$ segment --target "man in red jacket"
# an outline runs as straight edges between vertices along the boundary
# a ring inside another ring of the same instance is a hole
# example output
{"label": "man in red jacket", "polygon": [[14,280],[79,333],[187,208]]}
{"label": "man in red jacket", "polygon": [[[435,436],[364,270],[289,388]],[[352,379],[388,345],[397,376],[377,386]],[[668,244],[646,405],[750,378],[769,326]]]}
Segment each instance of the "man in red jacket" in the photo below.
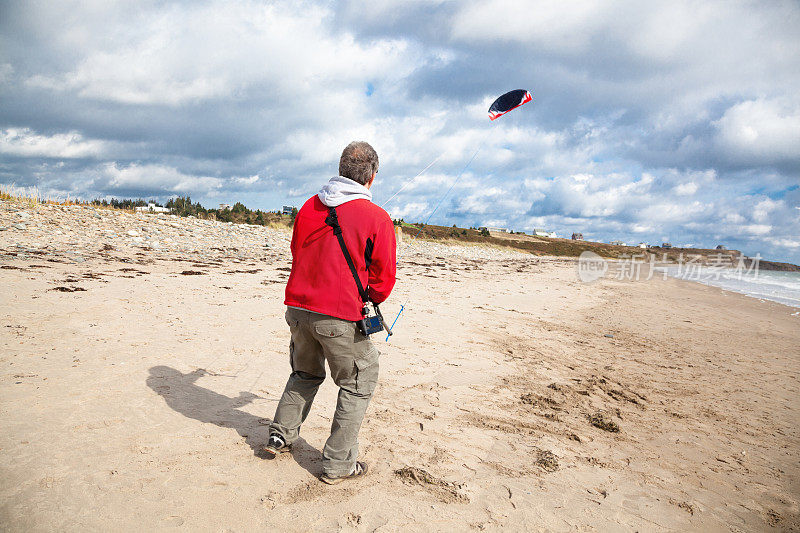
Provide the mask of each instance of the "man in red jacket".
{"label": "man in red jacket", "polygon": [[331,226],[326,223],[331,208],[335,208],[344,241],[361,283],[372,302],[379,304],[388,297],[395,283],[396,249],[393,223],[385,211],[371,202],[371,188],[378,170],[378,155],[367,142],[352,142],[344,150],[340,158],[339,176],[330,179],[318,194],[306,201],[296,216],[291,244],[293,263],[285,294],[286,320],[291,330],[290,359],[292,371],[276,410],[265,452],[271,457],[288,450],[298,437],[300,426],[307,416],[319,387],[324,380],[326,360],[339,393],[330,435],[323,449],[323,481],[332,484],[365,474],[367,468],[364,462],[358,460],[358,432],[378,378],[379,353],[369,338],[360,332],[355,322],[362,318],[363,303],[355,280]]}

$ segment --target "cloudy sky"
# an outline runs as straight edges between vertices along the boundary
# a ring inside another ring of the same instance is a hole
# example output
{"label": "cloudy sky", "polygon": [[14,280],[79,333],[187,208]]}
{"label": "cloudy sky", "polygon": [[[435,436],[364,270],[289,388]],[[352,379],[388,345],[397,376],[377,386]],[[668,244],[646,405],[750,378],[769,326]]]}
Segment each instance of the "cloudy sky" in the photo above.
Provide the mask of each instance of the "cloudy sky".
{"label": "cloudy sky", "polygon": [[[0,0],[0,183],[37,187],[45,194],[86,198],[190,196],[208,207],[240,201],[253,208],[270,209],[303,202],[336,172],[341,149],[354,138],[371,142],[382,159],[373,199],[380,204],[433,161],[437,162],[385,206],[393,217],[424,221],[478,148],[478,154],[431,220],[431,224],[502,225],[516,230],[549,229],[566,236],[577,230],[592,239],[708,246],[723,243],[751,254],[800,264],[800,6],[797,2],[576,1],[571,3],[510,0],[452,1],[325,1],[45,2]],[[487,118],[488,105],[500,94],[519,87],[532,91],[534,101],[492,123]]]}

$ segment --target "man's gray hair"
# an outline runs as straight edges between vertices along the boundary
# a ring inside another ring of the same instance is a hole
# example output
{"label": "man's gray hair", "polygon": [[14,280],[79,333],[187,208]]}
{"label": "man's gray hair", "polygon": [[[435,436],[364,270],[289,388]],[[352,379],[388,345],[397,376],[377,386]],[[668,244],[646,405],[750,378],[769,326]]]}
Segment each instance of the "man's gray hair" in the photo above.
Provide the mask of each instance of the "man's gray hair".
{"label": "man's gray hair", "polygon": [[366,142],[360,141],[353,141],[343,151],[340,159],[339,168],[339,175],[348,178],[365,186],[376,172],[377,174],[379,162],[377,154],[373,147]]}

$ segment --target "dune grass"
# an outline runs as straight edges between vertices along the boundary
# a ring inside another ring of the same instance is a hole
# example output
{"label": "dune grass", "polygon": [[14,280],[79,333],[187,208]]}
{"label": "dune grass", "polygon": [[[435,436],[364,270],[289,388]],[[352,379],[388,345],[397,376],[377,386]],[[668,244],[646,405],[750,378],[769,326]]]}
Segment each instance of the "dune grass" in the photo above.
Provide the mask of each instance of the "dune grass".
{"label": "dune grass", "polygon": [[134,209],[121,208],[99,205],[76,197],[72,197],[68,194],[63,198],[49,195],[45,196],[41,194],[38,186],[24,187],[18,187],[14,184],[0,184],[0,200],[15,202],[30,208],[34,208],[39,205],[46,204],[66,206],[90,206],[100,209],[106,209],[130,213],[134,213]]}
{"label": "dune grass", "polygon": [[0,199],[8,201],[16,201],[30,207],[34,207],[41,203],[40,193],[38,187],[17,187],[13,184],[9,185],[5,184],[0,184]]}

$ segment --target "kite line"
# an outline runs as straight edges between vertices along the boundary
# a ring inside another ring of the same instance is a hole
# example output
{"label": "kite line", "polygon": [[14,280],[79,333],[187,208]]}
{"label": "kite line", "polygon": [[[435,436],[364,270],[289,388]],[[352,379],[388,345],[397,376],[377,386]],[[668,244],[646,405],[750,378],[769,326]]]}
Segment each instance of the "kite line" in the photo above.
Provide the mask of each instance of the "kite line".
{"label": "kite line", "polygon": [[[532,96],[527,90],[519,89],[504,94],[495,100],[488,111],[490,120],[492,121],[532,100]],[[491,130],[490,128],[479,142],[477,148],[448,189],[441,197],[423,224],[412,238],[416,239],[450,193],[477,156]],[[441,155],[415,176],[409,180],[387,200],[382,204],[382,208],[407,186],[426,171],[441,158]],[[385,342],[388,342],[394,327],[409,301],[410,296],[401,306],[388,331]]]}
{"label": "kite line", "polygon": [[[484,136],[479,145],[466,164],[461,170],[447,191],[441,197],[428,217],[419,229],[418,232],[411,238],[416,239],[433,216],[440,206],[459,181],[464,173],[474,160],[478,154],[489,132]],[[388,341],[394,326],[398,320],[408,302],[410,296],[401,306],[399,311],[392,323],[386,337],[386,341]]]}
{"label": "kite line", "polygon": [[441,158],[443,154],[432,161],[432,162],[416,175],[409,180],[407,180],[405,184],[388,199],[381,204],[381,207],[385,206],[388,203],[404,189],[410,184],[418,177],[424,173],[430,168]]}

